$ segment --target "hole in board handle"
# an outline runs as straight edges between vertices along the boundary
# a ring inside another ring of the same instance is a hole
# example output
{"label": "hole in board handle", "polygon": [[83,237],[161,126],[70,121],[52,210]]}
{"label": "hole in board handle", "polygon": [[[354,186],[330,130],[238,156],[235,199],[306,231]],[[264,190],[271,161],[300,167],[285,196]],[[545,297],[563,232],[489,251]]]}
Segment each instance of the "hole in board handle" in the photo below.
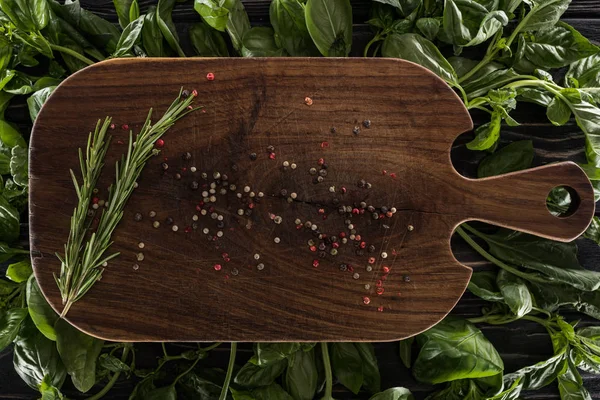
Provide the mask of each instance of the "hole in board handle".
{"label": "hole in board handle", "polygon": [[566,218],[574,214],[579,207],[580,203],[580,198],[576,191],[571,187],[562,185],[554,187],[548,194],[546,201],[546,205],[549,212],[553,215],[559,218]]}

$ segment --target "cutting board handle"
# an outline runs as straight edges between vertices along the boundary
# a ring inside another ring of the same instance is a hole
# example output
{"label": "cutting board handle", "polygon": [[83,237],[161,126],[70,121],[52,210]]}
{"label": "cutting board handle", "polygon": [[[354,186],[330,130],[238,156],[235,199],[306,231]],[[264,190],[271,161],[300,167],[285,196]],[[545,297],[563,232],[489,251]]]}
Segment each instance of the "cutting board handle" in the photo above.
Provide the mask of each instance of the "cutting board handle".
{"label": "cutting board handle", "polygon": [[[584,171],[574,162],[561,162],[531,169],[483,179],[467,179],[466,191],[470,200],[468,206],[472,217],[468,220],[478,220],[560,241],[571,241],[581,235],[588,227],[594,214],[595,208],[594,194],[592,186]],[[571,195],[571,205],[566,213],[560,216],[552,215],[546,206],[546,200],[551,190],[558,186],[564,186]]]}

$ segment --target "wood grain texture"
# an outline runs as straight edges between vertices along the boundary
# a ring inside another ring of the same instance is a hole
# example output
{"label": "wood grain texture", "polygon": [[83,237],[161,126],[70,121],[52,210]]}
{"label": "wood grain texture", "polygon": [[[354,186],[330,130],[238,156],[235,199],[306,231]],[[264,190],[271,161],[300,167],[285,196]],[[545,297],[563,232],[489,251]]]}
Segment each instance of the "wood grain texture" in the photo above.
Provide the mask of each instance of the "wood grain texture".
{"label": "wood grain texture", "polygon": [[[113,249],[123,254],[109,265],[101,281],[68,313],[68,320],[90,334],[113,340],[210,341],[275,341],[394,340],[419,333],[444,317],[463,294],[472,270],[459,264],[450,251],[450,236],[459,222],[478,219],[560,240],[573,240],[587,227],[594,210],[592,187],[580,168],[569,162],[482,180],[472,180],[459,176],[451,165],[450,150],[455,137],[473,127],[463,103],[443,81],[419,66],[401,60],[317,59],[290,59],[118,60],[94,65],[66,80],[46,103],[36,122],[31,140],[30,177],[30,230],[34,267],[42,289],[57,310],[62,308],[52,274],[58,270],[58,261],[51,255],[60,250],[68,234],[68,216],[76,201],[67,170],[78,165],[76,148],[85,145],[87,131],[94,126],[99,115],[112,115],[117,126],[126,123],[135,130],[142,124],[147,108],[164,109],[181,85],[198,90],[198,100],[206,109],[183,119],[167,135],[164,153],[150,162],[115,234]],[[579,207],[569,218],[555,218],[544,205],[551,188],[568,183],[579,195]],[[200,217],[197,230],[185,233],[204,191],[213,183],[226,188],[206,210],[225,216],[220,228],[209,216]],[[349,219],[362,238],[339,247],[315,237],[315,233],[352,235],[344,222]],[[394,206],[398,210],[392,217],[374,220],[371,211],[358,215],[338,210],[341,205],[359,211],[361,201],[376,208],[375,216]],[[156,211],[163,227],[154,229],[149,218],[142,222],[133,222],[133,213]],[[124,131],[116,131],[107,166],[120,156]],[[139,270],[133,270],[138,241],[146,244]],[[326,176],[316,185],[308,169],[316,167]],[[296,218],[318,224],[317,231],[295,225]],[[245,194],[243,187],[266,194],[259,202]],[[323,254],[309,250],[309,239],[323,244]],[[170,216],[181,229],[176,233],[163,221]],[[171,167],[165,174],[160,165],[165,155]],[[377,281],[385,279],[383,295],[377,295]],[[109,167],[98,187],[108,187]],[[296,169],[282,169],[282,161],[298,164]],[[371,253],[357,247],[361,241],[375,249]],[[197,192],[188,188],[193,180],[203,185]],[[209,70],[218,76],[213,83],[204,78]],[[188,150],[193,159],[182,162],[180,155]],[[352,265],[353,271],[340,272],[341,263]],[[275,161],[268,156],[267,146],[274,146]],[[251,215],[237,216],[237,209],[250,210]],[[370,183],[371,189],[356,186],[362,180]],[[283,216],[282,224],[273,223],[273,216]],[[66,118],[63,110],[78,105]],[[225,186],[216,175],[228,175]],[[373,271],[365,269],[374,256]],[[196,174],[181,168],[198,167]],[[265,270],[256,270],[258,262],[265,264]],[[216,263],[224,265],[221,271],[213,270]],[[323,157],[327,170],[317,165]],[[293,191],[298,198],[287,201]],[[304,104],[307,95],[314,104]],[[369,129],[361,122],[371,120]]]}

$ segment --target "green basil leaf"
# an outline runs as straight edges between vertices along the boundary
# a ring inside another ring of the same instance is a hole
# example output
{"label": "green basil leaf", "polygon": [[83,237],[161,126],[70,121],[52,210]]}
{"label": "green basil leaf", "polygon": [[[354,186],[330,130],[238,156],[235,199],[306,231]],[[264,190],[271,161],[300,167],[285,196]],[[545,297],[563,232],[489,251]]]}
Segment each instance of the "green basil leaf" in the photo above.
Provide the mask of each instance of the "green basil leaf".
{"label": "green basil leaf", "polygon": [[357,394],[362,386],[364,381],[364,376],[362,366],[362,360],[361,355],[353,343],[344,343],[343,342],[330,344],[331,363],[334,376],[347,388],[355,394]]}
{"label": "green basil leaf", "polygon": [[[113,0],[114,7],[117,14],[120,26],[124,29],[130,22],[138,18],[130,19],[130,12],[133,2],[132,0]],[[138,11],[139,13],[139,8]]]}
{"label": "green basil leaf", "polygon": [[123,31],[119,40],[116,46],[116,52],[111,56],[115,58],[122,57],[128,55],[131,49],[137,42],[142,30],[145,18],[145,16],[142,16],[128,24]]}
{"label": "green basil leaf", "polygon": [[555,25],[566,10],[572,0],[525,0],[532,7],[526,17],[526,23],[521,27],[521,31],[535,31]]}
{"label": "green basil leaf", "polygon": [[41,109],[43,105],[53,92],[57,86],[49,86],[37,91],[32,94],[27,98],[27,102],[30,118],[32,122],[34,122]]}
{"label": "green basil leaf", "polygon": [[[69,38],[66,42],[69,43],[73,42],[79,46],[85,53],[98,60],[104,60],[104,54],[99,50],[76,29],[70,24],[61,18],[55,16],[48,25],[47,30],[50,34],[49,39],[53,44],[62,45],[65,43],[65,36]],[[61,57],[65,58],[65,55],[61,53]]]}
{"label": "green basil leaf", "polygon": [[590,394],[583,385],[581,377],[575,366],[570,361],[565,371],[565,372],[557,376],[558,386],[560,395],[562,400],[593,400]]}
{"label": "green basil leaf", "polygon": [[505,387],[510,387],[517,381],[521,390],[535,390],[545,386],[554,381],[566,365],[566,352],[563,350],[562,352],[554,356],[549,359],[521,369],[515,372],[505,375],[504,380]]}
{"label": "green basil leaf", "polygon": [[46,0],[0,0],[0,9],[11,21],[18,29],[25,31],[38,31],[44,28],[50,19],[49,8]]}
{"label": "green basil leaf", "polygon": [[375,393],[381,391],[381,379],[378,364],[373,345],[370,343],[355,343],[355,346],[359,353],[362,359],[363,373],[364,378],[363,383],[363,387],[367,389],[370,393]]}
{"label": "green basil leaf", "polygon": [[519,78],[519,74],[512,69],[504,69],[500,64],[494,63],[490,63],[483,68],[468,79],[462,83],[463,88],[467,94],[469,99],[486,95],[491,90],[497,89]]}
{"label": "green basil leaf", "polygon": [[273,29],[269,27],[252,27],[244,36],[241,52],[244,57],[276,57],[285,55],[285,50],[278,48],[275,42],[274,33]]}
{"label": "green basil leaf", "polygon": [[306,6],[306,22],[308,30],[313,41],[321,54],[327,57],[345,57],[350,53],[352,41],[352,8],[349,0],[308,0]]}
{"label": "green basil leaf", "polygon": [[269,364],[286,358],[293,353],[301,349],[301,343],[291,342],[287,343],[255,343],[254,348],[255,356],[254,363],[259,366],[264,366]]}
{"label": "green basil leaf", "polygon": [[4,350],[9,345],[13,342],[16,337],[22,322],[27,316],[27,308],[12,308],[0,314],[0,351]]}
{"label": "green basil leaf", "polygon": [[193,371],[187,374],[178,381],[177,391],[181,398],[187,398],[201,400],[212,400],[219,397],[225,377],[224,371],[217,369],[202,368],[201,372],[195,372]]}
{"label": "green basil leaf", "polygon": [[499,139],[501,126],[502,114],[496,111],[492,113],[491,121],[479,127],[475,130],[475,138],[465,145],[469,150],[486,150],[491,148]]}
{"label": "green basil leaf", "polygon": [[110,54],[114,53],[120,37],[120,32],[113,24],[94,14],[81,8],[79,1],[77,0],[66,3],[63,6],[54,0],[50,0],[50,4],[54,12],[60,17],[86,36],[94,45],[104,49]]}
{"label": "green basil leaf", "polygon": [[566,66],[577,60],[593,55],[599,51],[598,47],[590,43],[587,39],[571,26],[563,22],[558,22],[555,26],[551,26],[540,30],[534,35],[529,35],[523,45],[523,58],[515,65],[515,69],[524,72],[533,72],[532,66],[544,70]]}
{"label": "green basil leaf", "polygon": [[577,260],[577,246],[573,243],[566,243],[554,241],[523,233],[504,229],[492,235],[482,234],[482,238],[487,242],[491,254],[500,259],[511,264],[543,273],[550,282],[565,283],[583,291],[593,291],[600,288],[600,273],[584,269]]}
{"label": "green basil leaf", "polygon": [[41,395],[42,395],[41,400],[63,400],[64,398],[61,392],[57,388],[52,385],[51,378],[49,375],[46,375],[42,381],[38,389]]}
{"label": "green basil leaf", "polygon": [[4,86],[4,91],[10,93],[17,95],[23,95],[31,93],[33,90],[33,86],[34,82],[31,77],[23,73],[18,71],[14,71],[14,76]]}
{"label": "green basil leaf", "polygon": [[197,54],[204,57],[228,57],[229,55],[226,43],[220,32],[212,28],[208,25],[204,23],[197,23],[190,28],[189,33],[191,42]]}
{"label": "green basil leaf", "polygon": [[471,0],[446,0],[443,15],[444,39],[450,43],[459,46],[474,46],[484,42],[495,34],[500,29],[508,23],[508,17],[504,11],[500,10],[489,10],[483,5]]}
{"label": "green basil leaf", "polygon": [[516,317],[519,318],[527,314],[532,310],[533,304],[533,299],[524,281],[520,278],[502,269],[498,272],[497,283],[499,288],[505,302]]}
{"label": "green basil leaf", "polygon": [[496,282],[497,277],[497,273],[489,271],[474,272],[468,285],[468,290],[475,295],[487,301],[494,302],[503,302],[504,299]]}
{"label": "green basil leaf", "polygon": [[157,14],[156,11],[156,7],[151,6],[145,16],[145,21],[142,28],[142,41],[144,49],[149,57],[164,57],[169,55],[169,51],[165,48],[164,43],[163,35],[159,27]]}
{"label": "green basil leaf", "polygon": [[531,140],[515,141],[483,159],[479,165],[477,173],[478,178],[482,178],[504,174],[529,168],[533,162],[534,154],[533,145]]}
{"label": "green basil leaf", "polygon": [[48,339],[39,332],[31,320],[26,318],[23,322],[15,341],[13,360],[14,369],[25,383],[35,390],[37,390],[42,381],[46,378],[48,383],[56,387],[60,387],[64,381],[66,376],[66,371],[57,350],[54,342]]}
{"label": "green basil leaf", "polygon": [[394,387],[396,388],[391,388],[384,391],[376,394],[368,400],[415,400],[409,389],[398,387]]}
{"label": "green basil leaf", "polygon": [[140,9],[137,0],[133,0],[131,3],[129,10],[129,21],[133,21],[139,18],[140,16]]}
{"label": "green basil leaf", "polygon": [[416,22],[416,26],[423,35],[428,39],[432,41],[435,39],[439,31],[441,23],[438,18],[419,18]]}
{"label": "green basil leaf", "polygon": [[294,400],[312,400],[315,396],[317,390],[318,378],[318,373],[315,362],[315,355],[314,348],[308,351],[300,350],[289,356],[288,361],[288,367],[284,379],[286,389]]}
{"label": "green basil leaf", "polygon": [[371,19],[366,23],[374,27],[382,30],[389,29],[394,21],[396,17],[396,13],[394,7],[387,4],[383,4],[377,1],[372,4],[371,13]]}
{"label": "green basil leaf", "polygon": [[279,47],[283,48],[291,56],[318,56],[319,52],[311,38],[306,24],[305,9],[303,5],[297,0],[272,0],[270,7],[270,21],[275,33],[275,40]]}
{"label": "green basil leaf", "polygon": [[227,32],[229,35],[235,50],[241,51],[243,40],[246,34],[251,28],[249,20],[243,4],[240,0],[226,0],[225,5],[229,11],[226,27]]}
{"label": "green basil leaf", "polygon": [[14,146],[11,151],[12,153],[10,163],[10,169],[13,180],[16,184],[23,187],[27,187],[28,183],[28,153],[26,148],[19,146]]}
{"label": "green basil leaf", "polygon": [[[21,249],[12,248],[5,243],[1,242],[0,243],[0,262],[3,262],[7,261],[13,257],[20,254],[29,254],[29,251]],[[3,293],[1,289],[0,288],[0,297]],[[4,282],[6,281],[0,280],[0,282]]]}
{"label": "green basil leaf", "polygon": [[460,379],[490,377],[503,371],[504,366],[499,354],[493,346],[474,325],[467,321],[450,317],[446,317],[443,321],[421,334],[417,336],[417,342],[421,345],[421,349],[413,367],[413,374],[418,381],[432,384],[446,382]]}
{"label": "green basil leaf", "polygon": [[4,153],[0,153],[0,175],[10,174],[10,155],[8,155]]}
{"label": "green basil leaf", "polygon": [[595,242],[600,245],[600,218],[595,216],[592,219],[592,220],[590,225],[584,233],[583,236],[594,241]]}
{"label": "green basil leaf", "polygon": [[543,106],[548,107],[553,98],[549,93],[541,89],[533,88],[519,88],[517,90],[518,100],[521,101],[529,102]]}
{"label": "green basil leaf", "polygon": [[558,97],[554,97],[548,106],[546,114],[548,119],[553,125],[557,126],[561,126],[567,123],[571,116],[571,110],[567,104],[562,99]]}
{"label": "green basil leaf", "polygon": [[0,90],[1,90],[15,77],[16,73],[14,70],[5,70],[0,73]]}
{"label": "green basil leaf", "polygon": [[216,0],[194,0],[194,8],[206,23],[210,26],[219,31],[224,32],[226,27],[229,16],[229,10],[220,4],[220,2]]}
{"label": "green basil leaf", "polygon": [[85,393],[95,384],[96,362],[105,341],[97,339],[86,334],[73,327],[66,321],[59,318],[54,326],[57,338],[56,342],[58,351],[69,375],[70,375],[74,385],[78,390]]}
{"label": "green basil leaf", "polygon": [[114,372],[130,372],[130,367],[118,358],[109,354],[105,354],[101,354],[99,358],[98,357],[98,362],[99,366],[109,371]]}
{"label": "green basil leaf", "polygon": [[186,57],[179,44],[179,40],[175,26],[172,20],[172,11],[176,0],[159,0],[157,10],[156,8],[158,26],[170,47],[181,57]]}
{"label": "green basil leaf", "polygon": [[420,0],[374,0],[383,4],[387,4],[392,6],[396,8],[402,17],[406,17],[411,14],[414,10],[418,8],[422,1]]}
{"label": "green basil leaf", "polygon": [[33,271],[32,269],[30,260],[26,259],[9,265],[6,271],[6,277],[12,281],[17,283],[21,283],[27,281],[30,276],[32,276]]}
{"label": "green basil leaf", "polygon": [[452,66],[443,56],[432,42],[419,35],[411,33],[403,34],[390,34],[385,40],[382,47],[382,55],[385,57],[402,58],[416,63],[428,69],[449,83],[453,84],[457,84],[457,76]]}
{"label": "green basil leaf", "polygon": [[4,118],[4,112],[8,106],[10,101],[14,95],[3,91],[0,91],[0,120]]}
{"label": "green basil leaf", "polygon": [[54,310],[48,303],[41,291],[38,285],[34,275],[31,275],[27,283],[26,298],[30,316],[37,328],[44,336],[53,341],[58,340],[54,326],[59,318],[58,314]]}
{"label": "green basil leaf", "polygon": [[595,103],[600,103],[600,53],[599,53],[572,63],[565,77],[565,86],[577,88],[579,91],[587,94],[592,97]]}
{"label": "green basil leaf", "polygon": [[563,307],[568,306],[578,311],[600,320],[600,291],[581,291],[565,284],[540,283],[528,281],[527,285],[536,301],[536,307],[543,309],[549,312],[555,312]]}
{"label": "green basil leaf", "polygon": [[9,68],[10,63],[13,52],[13,47],[8,43],[2,41],[1,43],[0,41],[1,46],[0,47],[0,71],[3,71]]}
{"label": "green basil leaf", "polygon": [[275,379],[283,373],[287,365],[285,358],[277,361],[271,362],[264,366],[260,366],[250,362],[246,363],[238,372],[234,379],[234,382],[245,387],[250,388],[269,385],[274,382]]}
{"label": "green basil leaf", "polygon": [[16,208],[12,206],[4,196],[0,196],[0,241],[5,242],[13,242],[18,238],[20,229],[19,220],[19,213]]}
{"label": "green basil leaf", "polygon": [[411,338],[404,339],[399,342],[400,356],[402,362],[407,368],[411,368],[412,354],[412,346],[414,341],[414,337],[409,337]]}

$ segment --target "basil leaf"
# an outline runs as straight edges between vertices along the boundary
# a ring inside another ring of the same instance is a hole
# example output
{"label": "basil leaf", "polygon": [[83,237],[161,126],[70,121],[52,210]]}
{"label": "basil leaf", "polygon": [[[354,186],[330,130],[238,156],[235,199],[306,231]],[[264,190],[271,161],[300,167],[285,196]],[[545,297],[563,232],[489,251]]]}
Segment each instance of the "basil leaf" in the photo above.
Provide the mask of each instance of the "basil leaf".
{"label": "basil leaf", "polygon": [[524,281],[520,278],[502,269],[498,272],[497,283],[505,302],[518,319],[527,314],[532,310],[533,304],[533,299]]}
{"label": "basil leaf", "polygon": [[508,23],[508,18],[505,12],[500,10],[489,10],[484,6],[472,0],[446,0],[443,15],[444,39],[450,43],[459,46],[474,46],[483,43],[492,36],[500,29]]}
{"label": "basil leaf", "polygon": [[[103,60],[104,58],[103,54],[76,29],[67,22],[61,18],[54,16],[51,20],[46,29],[49,41],[57,45],[64,45],[64,43],[74,43],[77,45],[77,49],[81,48],[86,53],[98,60]],[[61,52],[61,57],[71,59],[73,58]]]}
{"label": "basil leaf", "polygon": [[226,27],[227,32],[229,35],[235,50],[241,50],[242,46],[242,42],[246,34],[251,28],[249,20],[243,4],[240,0],[226,0],[225,4],[229,12]]}
{"label": "basil leaf", "polygon": [[186,57],[179,44],[179,40],[175,26],[172,20],[172,10],[176,0],[159,0],[156,12],[156,16],[159,28],[171,48],[181,57]]}
{"label": "basil leaf", "polygon": [[10,156],[4,153],[0,153],[0,175],[10,174]]}
{"label": "basil leaf", "polygon": [[484,300],[492,302],[503,302],[504,300],[496,281],[497,277],[497,273],[489,271],[474,272],[468,285],[468,289],[470,292]]}
{"label": "basil leaf", "polygon": [[133,2],[132,0],[113,0],[114,7],[117,14],[120,26],[124,29],[134,19],[130,19],[130,12]]}
{"label": "basil leaf", "polygon": [[25,74],[18,71],[14,71],[14,76],[6,83],[4,87],[4,91],[10,93],[18,95],[20,94],[23,95],[31,93],[33,90],[33,85],[34,83],[31,77]]}
{"label": "basil leaf", "polygon": [[13,70],[4,70],[0,75],[0,90],[4,88],[12,79],[16,74],[17,73]]}
{"label": "basil leaf", "polygon": [[18,238],[20,229],[19,220],[19,213],[16,208],[9,203],[4,196],[0,196],[0,241],[5,242],[13,242]]}
{"label": "basil leaf", "polygon": [[[4,262],[10,259],[16,255],[19,254],[29,254],[29,251],[21,249],[12,248],[5,243],[0,242],[0,262]],[[2,283],[6,283],[6,281],[0,280],[0,285],[1,287]],[[0,286],[0,296],[3,294]]]}
{"label": "basil leaf", "polygon": [[10,169],[13,180],[17,185],[24,187],[28,187],[28,153],[26,148],[20,146],[16,146],[12,148],[11,152]]}
{"label": "basil leaf", "polygon": [[10,101],[14,95],[7,93],[3,91],[0,91],[0,119],[4,119],[4,112],[8,106]]}
{"label": "basil leaf", "polygon": [[101,354],[99,358],[98,357],[98,362],[99,366],[109,371],[114,372],[130,372],[130,367],[118,358],[109,354],[105,354]]}
{"label": "basil leaf", "polygon": [[229,10],[222,6],[220,4],[217,0],[194,0],[194,8],[206,23],[213,28],[222,32],[225,31],[229,16]]}
{"label": "basil leaf", "polygon": [[549,312],[555,312],[563,307],[568,306],[578,311],[600,320],[600,291],[581,291],[565,284],[540,283],[529,281],[527,285],[536,301],[536,306]]}
{"label": "basil leaf", "polygon": [[563,349],[563,351],[547,360],[539,362],[531,366],[528,366],[510,374],[506,374],[504,378],[504,383],[505,387],[510,387],[517,382],[519,390],[535,390],[545,386],[553,382],[563,369],[566,363],[566,353]]}
{"label": "basil leaf", "polygon": [[278,48],[275,42],[274,33],[273,29],[269,27],[253,27],[244,35],[241,53],[244,57],[276,57],[285,55],[285,50]]}
{"label": "basil leaf", "polygon": [[18,29],[25,31],[38,31],[43,29],[47,24],[50,18],[48,5],[46,0],[0,0],[0,9],[11,21]]}
{"label": "basil leaf", "polygon": [[282,374],[287,365],[285,358],[277,361],[271,362],[263,366],[259,366],[251,362],[247,362],[238,372],[234,379],[234,382],[245,387],[250,388],[269,385],[274,382],[275,379]]}
{"label": "basil leaf", "polygon": [[347,388],[355,394],[357,394],[362,386],[364,381],[364,376],[362,366],[362,360],[361,355],[353,343],[344,343],[343,342],[330,344],[331,363],[334,376]]}
{"label": "basil leaf", "polygon": [[594,241],[595,242],[600,245],[600,218],[595,216],[592,219],[592,220],[590,225],[584,233],[583,236]]}
{"label": "basil leaf", "polygon": [[40,333],[30,319],[25,319],[22,324],[15,342],[13,357],[13,364],[16,372],[27,385],[36,390],[41,383],[45,378],[53,386],[60,387],[64,381],[66,376],[66,372],[57,350],[55,344]]}
{"label": "basil leaf", "polygon": [[308,0],[306,6],[306,24],[311,37],[321,54],[327,57],[345,57],[350,53],[352,41],[352,8],[349,0]]}
{"label": "basil leaf", "polygon": [[13,53],[13,49],[11,45],[7,42],[1,41],[0,44],[1,44],[0,49],[0,71],[3,71],[9,68],[11,59]]}
{"label": "basil leaf", "polygon": [[317,389],[318,374],[315,362],[315,354],[314,349],[307,351],[299,350],[288,357],[288,367],[284,379],[286,389],[294,400],[312,400],[315,396]]}
{"label": "basil leaf", "polygon": [[566,10],[572,0],[524,0],[530,5],[531,9],[526,15],[526,23],[521,26],[521,31],[535,31],[555,25]]}
{"label": "basil leaf", "polygon": [[415,400],[409,389],[398,387],[394,387],[396,388],[391,388],[384,391],[376,394],[368,400]]}
{"label": "basil leaf", "polygon": [[28,279],[33,273],[30,260],[26,259],[9,265],[6,271],[6,277],[12,281],[16,283],[21,283],[27,281]]}
{"label": "basil leaf", "polygon": [[432,384],[451,381],[459,379],[489,377],[501,373],[504,367],[502,360],[494,347],[473,324],[467,321],[450,317],[446,318],[427,331],[417,336],[417,341],[421,345],[421,349],[413,367],[413,374],[418,381]]}
{"label": "basil leaf", "polygon": [[383,4],[387,4],[392,6],[396,8],[403,17],[407,17],[409,15],[421,4],[421,0],[374,0]]}
{"label": "basil leaf", "polygon": [[400,356],[402,363],[407,367],[405,368],[410,368],[411,366],[411,360],[412,346],[414,341],[414,337],[409,337],[411,338],[404,339],[399,342]]}
{"label": "basil leaf", "polygon": [[517,90],[518,100],[526,102],[530,102],[536,104],[546,107],[548,107],[553,98],[553,97],[543,90],[535,88],[519,88]]}
{"label": "basil leaf", "polygon": [[559,392],[562,400],[593,400],[590,394],[583,385],[581,377],[575,366],[570,361],[565,371],[557,377]]}
{"label": "basil leaf", "polygon": [[600,102],[600,53],[599,53],[572,63],[565,77],[565,85],[569,87],[573,87],[593,98],[596,103]]}
{"label": "basil leaf", "polygon": [[201,370],[201,375],[193,371],[187,374],[178,381],[177,391],[181,398],[187,398],[201,400],[212,400],[219,397],[225,377],[225,373],[219,369],[207,369],[205,368]]}
{"label": "basil leaf", "polygon": [[48,303],[41,291],[37,283],[35,276],[31,275],[27,283],[26,294],[26,298],[30,316],[37,328],[44,336],[53,341],[57,340],[56,332],[54,326],[59,317],[52,307]]}
{"label": "basil leaf", "polygon": [[275,33],[275,40],[278,46],[284,49],[291,56],[318,56],[319,52],[311,38],[306,24],[305,9],[303,5],[297,0],[273,0],[269,8],[270,21]]}
{"label": "basil leaf", "polygon": [[63,6],[54,0],[48,0],[53,10],[56,14],[74,27],[80,32],[84,33],[89,40],[95,45],[104,49],[111,54],[115,52],[120,35],[119,31],[114,25],[91,12],[82,9],[78,0],[66,3]]}
{"label": "basil leaf", "polygon": [[138,4],[137,0],[133,0],[131,3],[129,10],[129,21],[133,21],[139,18],[140,17],[140,13],[139,4]]}
{"label": "basil leaf", "polygon": [[571,116],[571,110],[567,104],[562,100],[558,97],[554,97],[548,106],[546,113],[548,119],[553,125],[557,126],[561,126],[567,123]]}
{"label": "basil leaf", "polygon": [[301,349],[301,343],[290,342],[288,343],[255,343],[254,346],[255,357],[254,361],[256,365],[263,366],[286,358],[293,353]]}
{"label": "basil leaf", "polygon": [[469,99],[482,96],[493,90],[503,86],[519,78],[519,74],[512,69],[498,68],[499,64],[495,63],[490,63],[476,73],[462,84],[463,88],[467,94]]}
{"label": "basil leaf", "polygon": [[523,58],[513,66],[518,70],[524,72],[531,72],[536,68],[544,70],[566,66],[577,60],[593,55],[599,51],[598,47],[590,43],[587,39],[571,26],[563,22],[558,22],[555,26],[547,27],[538,31],[535,35],[528,35],[526,40],[522,43]]}
{"label": "basil leaf", "polygon": [[0,314],[0,352],[13,342],[16,337],[22,322],[27,316],[27,308],[12,308]]}
{"label": "basil leaf", "polygon": [[402,58],[416,63],[428,69],[449,83],[453,84],[457,84],[457,76],[451,64],[446,60],[433,43],[419,35],[412,33],[407,33],[403,34],[390,34],[385,40],[382,47],[382,55],[385,57]]}
{"label": "basil leaf", "polygon": [[533,145],[531,140],[525,140],[513,142],[483,159],[479,165],[477,173],[478,178],[482,178],[504,174],[529,168],[533,161],[534,154]]}
{"label": "basil leaf", "polygon": [[145,20],[142,29],[142,41],[144,49],[149,57],[164,57],[169,55],[169,51],[165,48],[164,43],[163,35],[159,27],[158,19],[156,9],[157,8],[153,6],[148,9],[148,11],[145,16]]}
{"label": "basil leaf", "polygon": [[541,238],[523,233],[504,229],[492,235],[482,234],[481,236],[488,244],[490,253],[496,257],[511,264],[544,273],[549,282],[565,283],[583,291],[593,291],[600,288],[600,273],[584,269],[577,260],[577,246],[573,243],[564,243]]}
{"label": "basil leaf", "polygon": [[500,134],[502,115],[498,112],[494,110],[490,122],[482,125],[475,130],[475,138],[466,144],[466,147],[470,150],[486,150],[492,147],[496,143],[499,138]]}
{"label": "basil leaf", "polygon": [[129,55],[130,50],[137,42],[142,30],[145,18],[146,17],[142,16],[128,24],[122,33],[116,46],[116,50],[112,57],[116,58],[125,56]]}
{"label": "basil leaf", "polygon": [[85,393],[95,385],[96,361],[103,347],[104,341],[90,336],[78,330],[72,326],[66,321],[59,318],[56,322],[54,326],[57,338],[56,343],[58,351],[69,375],[70,375],[74,385],[78,390]]}
{"label": "basil leaf", "polygon": [[361,356],[362,362],[362,367],[364,379],[363,382],[363,387],[367,389],[370,393],[375,393],[381,391],[381,379],[378,364],[373,345],[370,343],[355,343],[355,346]]}
{"label": "basil leaf", "polygon": [[42,106],[50,96],[56,88],[58,86],[49,86],[37,91],[32,94],[27,98],[27,102],[30,118],[33,123],[35,120],[40,111]]}
{"label": "basil leaf", "polygon": [[419,18],[416,22],[416,26],[423,36],[432,41],[435,39],[439,31],[441,23],[438,18]]}
{"label": "basil leaf", "polygon": [[190,40],[197,54],[204,57],[228,57],[229,53],[224,39],[220,32],[212,28],[208,25],[204,23],[196,23],[189,30]]}
{"label": "basil leaf", "polygon": [[0,140],[1,144],[10,148],[17,146],[26,147],[26,143],[20,133],[15,129],[7,122],[1,119],[0,120]]}

